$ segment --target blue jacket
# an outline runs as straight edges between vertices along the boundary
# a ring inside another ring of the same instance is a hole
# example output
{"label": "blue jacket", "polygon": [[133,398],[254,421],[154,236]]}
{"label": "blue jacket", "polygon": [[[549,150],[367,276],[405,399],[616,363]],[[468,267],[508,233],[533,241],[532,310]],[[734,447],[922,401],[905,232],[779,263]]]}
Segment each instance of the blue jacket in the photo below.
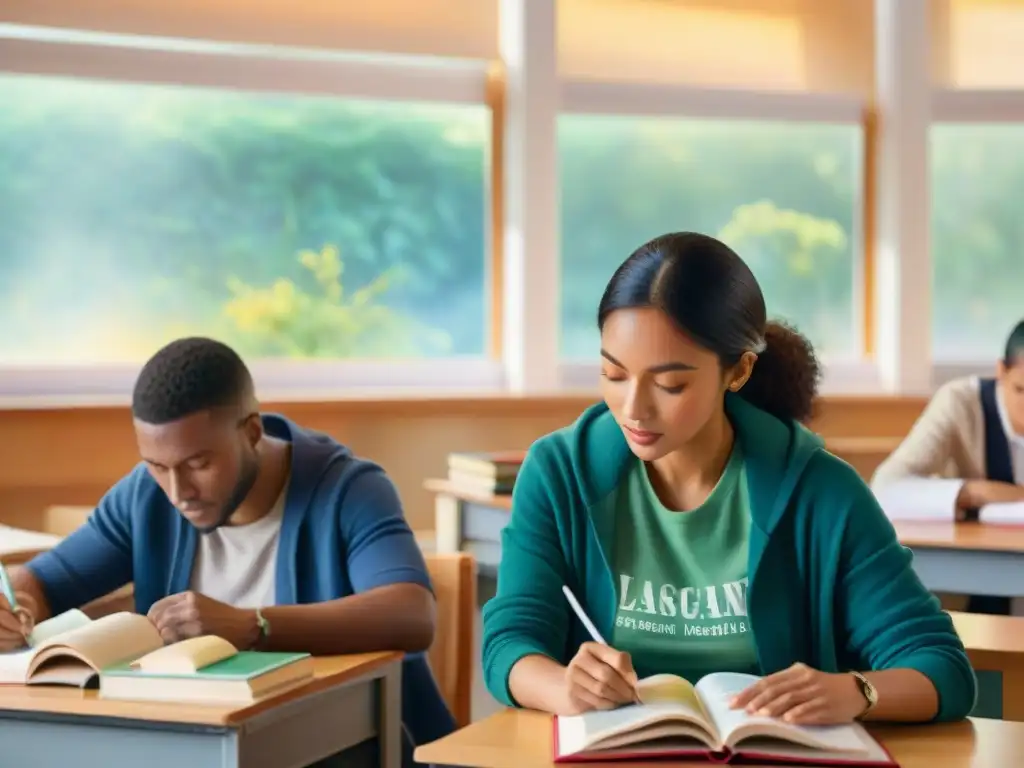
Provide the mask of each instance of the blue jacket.
{"label": "blue jacket", "polygon": [[[867,487],[850,466],[824,450],[821,439],[794,422],[784,423],[735,395],[727,395],[726,409],[744,453],[752,509],[747,606],[761,673],[773,673],[800,661],[827,672],[905,668],[917,669],[934,683],[939,695],[938,721],[952,721],[966,717],[976,701],[976,678],[951,620],[912,570],[910,552],[899,544],[894,529]],[[516,480],[511,520],[504,530],[496,596],[485,606],[483,617],[483,666],[486,685],[499,702],[515,705],[507,684],[511,668],[525,655],[542,654],[566,664],[589,636],[569,608],[560,589],[566,583],[604,636],[611,636],[617,605],[615,584],[607,561],[615,533],[615,493],[625,470],[634,459],[615,419],[603,403],[589,408],[574,425],[539,440],[532,447]],[[661,672],[635,656],[633,661],[640,676]]]}
{"label": "blue jacket", "polygon": [[[265,433],[292,443],[291,471],[276,560],[276,603],[280,605],[324,602],[394,583],[414,583],[431,588],[424,560],[406,520],[395,488],[380,466],[354,457],[351,451],[327,435],[306,430],[279,415],[262,415]],[[89,602],[134,581],[135,611],[145,614],[156,600],[188,590],[199,532],[181,516],[143,465],[139,464],[104,496],[87,523],[53,548],[27,564],[41,584],[54,615]],[[425,743],[451,733],[456,726],[440,695],[423,654],[413,654],[403,664],[403,721],[413,744]],[[338,627],[338,632],[355,631],[359,628]]]}

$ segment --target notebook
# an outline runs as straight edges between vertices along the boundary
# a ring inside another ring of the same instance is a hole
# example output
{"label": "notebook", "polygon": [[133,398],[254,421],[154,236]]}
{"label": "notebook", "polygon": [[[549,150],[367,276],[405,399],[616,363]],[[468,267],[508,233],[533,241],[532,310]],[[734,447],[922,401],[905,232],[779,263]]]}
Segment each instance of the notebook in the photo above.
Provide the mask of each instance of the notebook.
{"label": "notebook", "polygon": [[575,716],[555,717],[554,762],[575,762],[605,760],[638,760],[668,757],[702,759],[712,762],[759,761],[814,765],[883,766],[898,767],[886,750],[859,724],[825,727],[792,725],[777,719],[755,716],[728,707],[732,697],[758,680],[756,676],[732,673],[713,673],[702,678],[696,686],[675,675],[655,675],[639,682],[640,703],[608,711],[594,711]]}
{"label": "notebook", "polygon": [[128,659],[135,659],[163,645],[163,640],[153,624],[144,616],[128,612],[115,613],[93,621],[79,611],[70,611],[39,624],[29,638],[30,649],[0,655],[0,684],[50,684],[86,687],[94,683],[100,669]]}
{"label": "notebook", "polygon": [[309,683],[314,677],[313,661],[309,653],[239,651],[227,641],[215,636],[201,636],[161,648],[130,662],[123,662],[102,670],[99,678],[100,698],[126,700],[216,704],[246,704]]}

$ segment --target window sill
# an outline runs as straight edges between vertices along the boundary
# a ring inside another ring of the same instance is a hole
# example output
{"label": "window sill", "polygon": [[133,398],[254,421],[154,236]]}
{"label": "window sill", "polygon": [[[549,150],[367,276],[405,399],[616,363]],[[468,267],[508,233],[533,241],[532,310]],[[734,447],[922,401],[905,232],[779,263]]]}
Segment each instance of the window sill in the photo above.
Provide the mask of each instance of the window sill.
{"label": "window sill", "polygon": [[[541,394],[521,394],[508,391],[501,362],[482,358],[473,360],[422,360],[407,362],[257,362],[251,366],[261,401],[269,411],[286,404],[290,411],[326,404],[341,411],[426,413],[434,409],[443,414],[478,412],[484,408],[500,413],[559,411],[572,404],[582,409],[598,399],[599,365],[592,363],[562,363],[559,390]],[[0,410],[49,410],[94,408],[122,409],[130,405],[130,395],[138,366],[74,367],[0,369]],[[841,361],[826,365],[820,395],[834,405],[852,405],[879,399],[899,399],[901,395],[882,391],[876,366],[869,361]],[[959,376],[989,374],[993,368],[982,363],[944,363],[933,366],[934,387]]]}

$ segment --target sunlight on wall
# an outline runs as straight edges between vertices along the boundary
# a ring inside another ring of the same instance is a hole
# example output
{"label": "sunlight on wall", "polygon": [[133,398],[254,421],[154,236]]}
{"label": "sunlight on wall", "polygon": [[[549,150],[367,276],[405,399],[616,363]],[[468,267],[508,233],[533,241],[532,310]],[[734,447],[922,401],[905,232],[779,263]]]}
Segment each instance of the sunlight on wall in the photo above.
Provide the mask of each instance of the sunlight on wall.
{"label": "sunlight on wall", "polygon": [[952,0],[949,8],[948,85],[957,88],[1021,88],[1024,84],[1024,3],[1017,0]]}
{"label": "sunlight on wall", "polygon": [[632,81],[699,82],[706,85],[747,86],[760,82],[787,89],[804,89],[806,82],[801,23],[797,16],[699,8],[680,3],[645,2],[643,14],[637,12],[637,0],[561,0],[558,7],[560,62],[562,74],[569,76]]}

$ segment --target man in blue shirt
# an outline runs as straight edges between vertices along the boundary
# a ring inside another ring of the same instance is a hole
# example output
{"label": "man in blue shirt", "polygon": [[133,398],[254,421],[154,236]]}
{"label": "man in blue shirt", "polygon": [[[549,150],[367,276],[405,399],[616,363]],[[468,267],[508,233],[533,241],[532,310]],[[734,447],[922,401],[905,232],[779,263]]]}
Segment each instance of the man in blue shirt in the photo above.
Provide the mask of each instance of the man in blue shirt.
{"label": "man in blue shirt", "polygon": [[[168,643],[204,634],[220,635],[242,649],[299,650],[321,655],[396,649],[410,653],[403,667],[403,717],[406,734],[414,745],[454,731],[454,723],[439,694],[423,654],[434,638],[435,604],[423,557],[407,524],[396,490],[380,466],[360,459],[327,435],[305,430],[281,416],[260,413],[249,371],[233,349],[207,338],[185,338],[165,346],[143,368],[133,391],[132,412],[141,462],[103,497],[89,521],[50,551],[9,572],[25,614],[15,617],[0,597],[0,651],[22,645],[25,626],[80,606],[93,618],[123,609],[147,614]],[[104,597],[131,582],[135,593],[127,597]]]}

